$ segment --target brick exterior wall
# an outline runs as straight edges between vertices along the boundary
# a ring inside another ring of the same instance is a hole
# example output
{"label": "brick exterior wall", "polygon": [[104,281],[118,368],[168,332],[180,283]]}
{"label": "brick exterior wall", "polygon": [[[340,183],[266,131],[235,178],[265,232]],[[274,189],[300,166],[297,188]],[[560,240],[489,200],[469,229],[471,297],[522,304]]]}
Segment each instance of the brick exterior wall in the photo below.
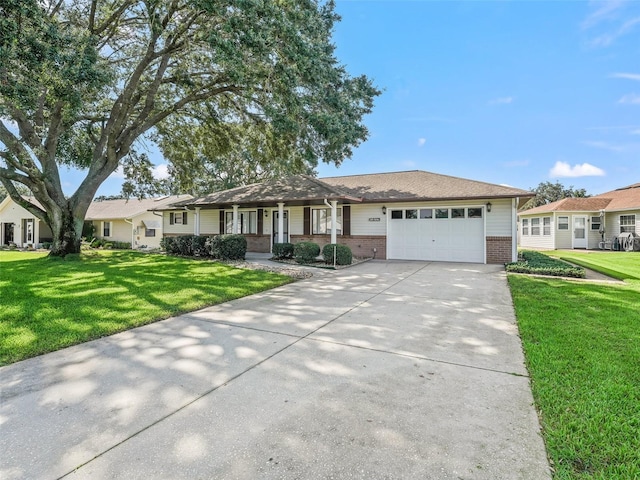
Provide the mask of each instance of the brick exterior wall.
{"label": "brick exterior wall", "polygon": [[265,253],[269,253],[271,246],[270,239],[270,235],[245,235],[247,242],[247,252]]}
{"label": "brick exterior wall", "polygon": [[501,264],[510,263],[512,260],[512,238],[509,237],[486,236],[486,246],[487,264]]}
{"label": "brick exterior wall", "polygon": [[[375,256],[373,250],[376,247],[375,259],[386,259],[386,236],[366,236],[362,235],[356,236],[352,236],[338,235],[336,243],[349,246],[352,252],[355,257],[367,258]],[[303,241],[308,241],[316,243],[322,248],[326,245],[331,243],[331,239],[330,235],[291,235],[291,243],[297,243]]]}

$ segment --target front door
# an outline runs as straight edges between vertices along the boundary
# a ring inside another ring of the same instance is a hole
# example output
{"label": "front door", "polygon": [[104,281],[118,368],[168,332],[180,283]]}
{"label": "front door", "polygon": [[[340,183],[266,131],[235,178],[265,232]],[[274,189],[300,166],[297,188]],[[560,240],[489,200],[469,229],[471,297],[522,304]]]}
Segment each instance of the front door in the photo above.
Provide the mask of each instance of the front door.
{"label": "front door", "polygon": [[23,223],[23,232],[24,236],[23,241],[23,245],[28,245],[34,243],[34,219],[25,219]]}
{"label": "front door", "polygon": [[573,216],[573,248],[581,248],[588,249],[587,238],[587,216]]}
{"label": "front door", "polygon": [[[273,234],[272,235],[272,244],[278,243],[278,237],[279,213],[278,209],[273,211],[272,220],[273,225],[272,230]],[[289,243],[288,230],[288,211],[283,211],[283,243]]]}
{"label": "front door", "polygon": [[4,236],[3,234],[4,243],[5,245],[9,245],[10,243],[14,243],[14,224],[12,223],[4,223],[3,226],[3,230]]}

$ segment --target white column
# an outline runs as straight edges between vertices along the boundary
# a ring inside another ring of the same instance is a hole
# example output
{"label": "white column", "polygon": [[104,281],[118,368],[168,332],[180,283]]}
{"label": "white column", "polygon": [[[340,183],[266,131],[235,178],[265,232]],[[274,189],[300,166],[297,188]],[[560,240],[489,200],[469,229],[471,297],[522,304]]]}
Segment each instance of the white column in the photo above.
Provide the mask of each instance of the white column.
{"label": "white column", "polygon": [[519,198],[514,198],[512,201],[512,262],[517,262],[518,258],[517,245],[518,234],[517,211],[519,200]]}
{"label": "white column", "polygon": [[194,235],[199,236],[200,234],[200,213],[201,207],[195,207],[194,222]]}
{"label": "white column", "polygon": [[233,212],[232,233],[236,234],[241,232],[238,231],[239,227],[239,217],[238,210],[239,206],[237,205],[233,205]]}
{"label": "white column", "polygon": [[277,243],[284,243],[284,203],[280,202],[278,204],[278,236]]}
{"label": "white column", "polygon": [[336,245],[337,241],[337,224],[338,226],[337,219],[337,200],[330,200],[331,206],[332,223],[331,230],[331,243]]}

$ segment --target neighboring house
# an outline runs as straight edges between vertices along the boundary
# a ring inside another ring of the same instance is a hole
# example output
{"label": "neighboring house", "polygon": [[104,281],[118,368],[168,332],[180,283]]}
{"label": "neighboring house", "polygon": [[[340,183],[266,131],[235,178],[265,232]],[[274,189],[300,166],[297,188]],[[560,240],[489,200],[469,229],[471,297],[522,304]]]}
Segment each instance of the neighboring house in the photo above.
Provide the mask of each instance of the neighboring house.
{"label": "neighboring house", "polygon": [[514,188],[420,171],[409,171],[317,179],[302,175],[216,192],[200,198],[191,199],[156,209],[163,212],[163,231],[165,236],[192,234],[211,235],[222,233],[242,233],[248,240],[248,251],[270,253],[273,243],[312,241],[322,246],[329,243],[347,244],[356,256],[379,258],[487,263],[507,263],[517,259],[517,208],[535,194]]}
{"label": "neighboring house", "polygon": [[158,198],[140,199],[125,199],[96,201],[92,202],[87,212],[85,220],[92,223],[95,229],[94,237],[105,240],[130,243],[134,249],[141,248],[159,248],[161,239],[163,235],[162,216],[151,211],[179,201],[190,199],[191,195],[177,195]]}
{"label": "neighboring house", "polygon": [[[47,224],[41,221],[31,213],[7,196],[0,204],[0,245],[15,245],[18,247],[26,247],[31,246],[35,248],[39,247],[43,242],[51,242],[53,235],[51,230]],[[25,200],[39,207],[41,206],[34,198],[24,196]]]}
{"label": "neighboring house", "polygon": [[588,198],[568,198],[523,211],[519,213],[519,243],[521,247],[541,249],[596,249],[611,246],[619,234],[630,232],[634,234],[640,233],[637,223],[640,218],[640,182],[629,186]]}

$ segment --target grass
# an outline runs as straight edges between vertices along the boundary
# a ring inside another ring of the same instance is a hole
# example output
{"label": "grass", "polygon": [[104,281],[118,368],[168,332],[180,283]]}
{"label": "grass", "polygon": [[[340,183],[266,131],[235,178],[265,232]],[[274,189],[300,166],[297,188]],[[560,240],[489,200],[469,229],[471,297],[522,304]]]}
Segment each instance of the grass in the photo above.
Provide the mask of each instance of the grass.
{"label": "grass", "polygon": [[236,268],[220,263],[125,251],[107,251],[81,255],[66,260],[49,258],[43,253],[0,251],[0,365],[3,365],[146,324],[178,314],[237,298],[288,283],[292,279],[274,273]]}
{"label": "grass", "polygon": [[640,280],[640,252],[599,252],[569,251],[560,250],[549,252],[549,254],[573,263],[599,272],[621,280]]}
{"label": "grass", "polygon": [[[548,453],[553,463],[556,479],[623,479],[640,478],[640,313],[638,306],[640,295],[639,258],[630,253],[587,254],[590,268],[604,269],[631,280],[621,285],[591,283],[510,275],[509,280],[536,404],[539,412]],[[576,257],[562,253],[562,257],[573,262]]]}

